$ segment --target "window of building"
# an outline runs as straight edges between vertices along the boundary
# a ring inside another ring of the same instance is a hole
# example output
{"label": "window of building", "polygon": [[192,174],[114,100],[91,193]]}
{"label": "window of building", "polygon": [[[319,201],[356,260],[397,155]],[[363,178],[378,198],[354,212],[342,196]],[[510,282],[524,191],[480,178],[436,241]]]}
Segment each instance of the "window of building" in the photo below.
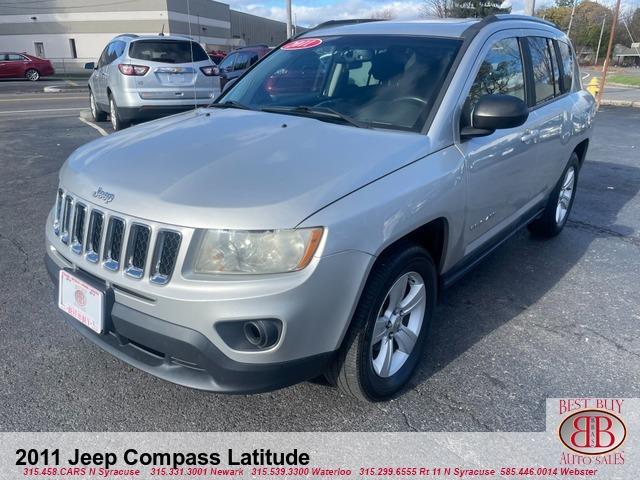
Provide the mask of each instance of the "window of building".
{"label": "window of building", "polygon": [[69,44],[70,48],[71,58],[75,59],[79,57],[77,55],[76,44],[75,39],[71,38],[70,40],[69,38]]}
{"label": "window of building", "polygon": [[41,58],[45,58],[45,51],[43,42],[35,42],[34,44],[35,50],[35,54],[36,56]]}
{"label": "window of building", "polygon": [[529,44],[531,55],[535,94],[535,103],[538,104],[545,102],[553,98],[555,93],[554,88],[554,77],[553,73],[552,60],[548,43],[546,38],[542,37],[528,37]]}

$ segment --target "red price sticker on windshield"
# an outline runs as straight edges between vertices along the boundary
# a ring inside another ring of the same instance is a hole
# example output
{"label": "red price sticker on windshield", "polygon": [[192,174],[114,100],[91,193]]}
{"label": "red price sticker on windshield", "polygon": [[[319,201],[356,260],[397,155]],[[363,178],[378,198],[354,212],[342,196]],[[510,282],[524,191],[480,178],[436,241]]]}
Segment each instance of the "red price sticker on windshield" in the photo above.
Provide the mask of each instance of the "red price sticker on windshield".
{"label": "red price sticker on windshield", "polygon": [[322,39],[318,38],[307,38],[295,40],[286,44],[281,48],[284,50],[298,50],[312,48],[316,47],[322,43]]}

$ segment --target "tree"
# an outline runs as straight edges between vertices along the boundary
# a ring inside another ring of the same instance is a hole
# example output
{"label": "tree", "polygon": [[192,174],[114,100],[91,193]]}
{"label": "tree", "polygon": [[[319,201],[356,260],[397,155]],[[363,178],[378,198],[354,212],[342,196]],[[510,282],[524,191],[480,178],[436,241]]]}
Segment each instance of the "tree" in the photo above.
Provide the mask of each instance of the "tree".
{"label": "tree", "polygon": [[423,16],[428,17],[434,17],[443,18],[450,17],[450,14],[452,6],[452,0],[425,0],[422,8]]}
{"label": "tree", "polygon": [[450,17],[464,18],[475,17],[485,17],[493,14],[510,13],[511,7],[502,8],[502,0],[424,0],[423,7],[423,15],[429,17],[437,17],[441,18]]}
{"label": "tree", "polygon": [[450,16],[459,18],[484,17],[494,14],[509,13],[511,12],[511,7],[502,8],[501,6],[503,2],[500,0],[452,0],[452,6]]}

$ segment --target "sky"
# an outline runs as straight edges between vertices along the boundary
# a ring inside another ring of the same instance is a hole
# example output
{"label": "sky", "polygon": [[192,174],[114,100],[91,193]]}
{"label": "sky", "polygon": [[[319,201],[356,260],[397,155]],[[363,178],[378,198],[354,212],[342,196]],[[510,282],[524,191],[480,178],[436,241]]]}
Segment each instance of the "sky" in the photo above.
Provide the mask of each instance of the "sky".
{"label": "sky", "polygon": [[[417,19],[423,15],[424,0],[407,0],[403,1],[391,0],[293,0],[293,10],[297,23],[302,26],[313,26],[325,20],[351,18],[370,18],[378,12],[391,11],[395,19]],[[234,9],[278,20],[285,21],[285,0],[222,0]],[[524,7],[524,0],[504,0],[506,4],[512,5],[512,13],[523,13]],[[550,0],[536,0],[536,7],[540,6],[544,3],[550,3]]]}

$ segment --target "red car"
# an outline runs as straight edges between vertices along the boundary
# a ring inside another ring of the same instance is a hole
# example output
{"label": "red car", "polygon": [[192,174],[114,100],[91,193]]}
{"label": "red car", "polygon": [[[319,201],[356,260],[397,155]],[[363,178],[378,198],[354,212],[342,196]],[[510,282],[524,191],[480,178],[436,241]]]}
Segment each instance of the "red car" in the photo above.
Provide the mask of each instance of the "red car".
{"label": "red car", "polygon": [[0,78],[25,78],[31,81],[37,81],[40,77],[53,75],[55,72],[53,65],[49,60],[43,59],[24,53],[4,52],[0,52]]}

